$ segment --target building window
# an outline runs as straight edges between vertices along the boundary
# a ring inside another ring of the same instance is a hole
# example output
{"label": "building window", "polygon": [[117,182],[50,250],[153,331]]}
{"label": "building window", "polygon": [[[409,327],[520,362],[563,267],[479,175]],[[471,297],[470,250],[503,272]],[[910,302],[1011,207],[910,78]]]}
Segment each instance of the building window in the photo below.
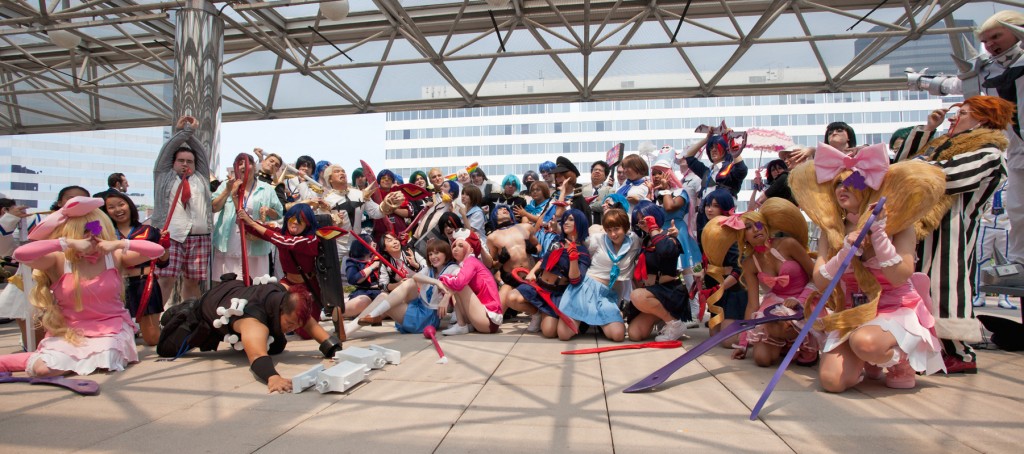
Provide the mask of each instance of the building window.
{"label": "building window", "polygon": [[34,183],[12,182],[11,185],[11,190],[34,191],[38,191],[38,184]]}

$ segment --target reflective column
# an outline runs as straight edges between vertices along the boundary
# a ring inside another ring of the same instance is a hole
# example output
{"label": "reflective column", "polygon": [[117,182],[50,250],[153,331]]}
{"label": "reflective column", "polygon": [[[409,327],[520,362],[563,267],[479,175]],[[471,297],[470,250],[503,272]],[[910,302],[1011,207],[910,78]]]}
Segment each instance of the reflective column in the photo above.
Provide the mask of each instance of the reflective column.
{"label": "reflective column", "polygon": [[173,102],[174,122],[183,115],[191,115],[198,120],[199,126],[195,136],[210,152],[210,173],[216,176],[219,165],[219,130],[221,119],[222,63],[223,55],[223,23],[212,4],[205,0],[185,0],[183,6],[176,14],[175,67]]}

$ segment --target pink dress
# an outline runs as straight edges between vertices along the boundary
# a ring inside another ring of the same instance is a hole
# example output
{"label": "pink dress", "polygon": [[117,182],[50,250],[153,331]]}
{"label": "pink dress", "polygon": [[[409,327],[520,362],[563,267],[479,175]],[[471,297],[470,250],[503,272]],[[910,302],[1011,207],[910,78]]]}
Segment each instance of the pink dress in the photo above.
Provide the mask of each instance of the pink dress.
{"label": "pink dress", "polygon": [[[911,367],[916,371],[928,374],[946,370],[941,355],[941,345],[935,333],[934,325],[935,321],[924,301],[909,280],[900,286],[893,286],[882,273],[876,258],[871,258],[863,263],[876,278],[882,288],[876,317],[862,326],[875,325],[892,334],[896,339],[901,350],[906,353]],[[853,273],[849,272],[841,277],[848,303],[852,301],[852,296],[859,288]],[[838,331],[828,332],[823,351],[828,352],[845,342],[850,334],[840,337]]]}
{"label": "pink dress", "polygon": [[69,371],[84,376],[99,368],[115,371],[123,371],[127,364],[139,361],[134,339],[134,325],[122,299],[122,287],[121,276],[114,264],[112,256],[108,254],[104,257],[106,269],[94,278],[81,280],[78,284],[81,294],[82,311],[76,311],[76,288],[70,262],[65,260],[64,273],[51,288],[53,295],[65,318],[69,329],[75,330],[79,336],[79,343],[73,344],[63,336],[55,337],[48,334],[40,343],[37,351],[29,358],[27,370],[31,375],[36,361],[41,360],[51,369]]}
{"label": "pink dress", "polygon": [[[756,257],[752,257],[758,270],[757,277],[760,284],[770,290],[764,296],[757,312],[752,315],[754,319],[765,317],[765,311],[773,305],[780,304],[789,299],[796,299],[802,306],[809,295],[814,292],[815,288],[800,263],[794,260],[787,260],[773,247],[770,252],[775,258],[781,262],[777,276],[773,276],[763,272]],[[767,332],[764,325],[759,325],[750,331],[747,338],[750,343],[756,343],[761,342],[778,347],[789,348],[792,343],[787,341],[770,337]],[[810,353],[817,353],[819,343],[816,336],[809,335],[801,346],[801,350]],[[781,307],[775,310],[782,315],[788,315],[794,313],[792,309]],[[802,322],[793,322],[799,331]]]}
{"label": "pink dress", "polygon": [[480,260],[473,256],[467,256],[460,265],[460,269],[457,274],[444,275],[440,276],[439,280],[454,291],[458,292],[468,285],[490,314],[502,314],[501,304],[498,293],[497,285],[492,273],[486,268]]}

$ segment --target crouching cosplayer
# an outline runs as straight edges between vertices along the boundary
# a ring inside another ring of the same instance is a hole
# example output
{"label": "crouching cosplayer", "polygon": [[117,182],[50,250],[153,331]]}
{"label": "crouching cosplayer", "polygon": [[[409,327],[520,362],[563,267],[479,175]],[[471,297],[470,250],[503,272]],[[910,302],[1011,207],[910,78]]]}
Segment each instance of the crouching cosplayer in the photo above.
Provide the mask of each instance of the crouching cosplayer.
{"label": "crouching cosplayer", "polygon": [[827,334],[819,369],[822,386],[828,392],[841,392],[859,383],[864,377],[880,380],[886,367],[885,384],[893,388],[913,388],[916,384],[915,372],[932,373],[944,369],[939,340],[935,337],[934,321],[928,307],[927,277],[919,274],[912,277],[915,258],[915,224],[925,211],[919,208],[935,205],[943,194],[945,179],[940,169],[918,161],[900,163],[889,168],[885,148],[880,145],[864,148],[853,159],[824,144],[819,144],[815,160],[797,167],[790,176],[792,187],[800,205],[823,232],[813,276],[816,286],[824,289],[836,274],[879,197],[886,196],[885,210],[874,223],[846,273],[840,276],[844,291],[834,292],[828,306],[832,313],[815,323]]}
{"label": "crouching cosplayer", "polygon": [[161,357],[177,357],[196,347],[203,351],[216,350],[220,342],[228,342],[235,350],[244,350],[252,372],[259,380],[266,383],[270,392],[291,392],[291,381],[278,373],[270,356],[283,351],[287,343],[285,334],[302,327],[320,344],[320,350],[327,359],[342,347],[336,335],[329,335],[309,314],[309,292],[290,292],[278,283],[246,286],[240,281],[229,279],[217,285],[198,300],[189,300],[166,311],[160,320],[164,327],[156,350]]}

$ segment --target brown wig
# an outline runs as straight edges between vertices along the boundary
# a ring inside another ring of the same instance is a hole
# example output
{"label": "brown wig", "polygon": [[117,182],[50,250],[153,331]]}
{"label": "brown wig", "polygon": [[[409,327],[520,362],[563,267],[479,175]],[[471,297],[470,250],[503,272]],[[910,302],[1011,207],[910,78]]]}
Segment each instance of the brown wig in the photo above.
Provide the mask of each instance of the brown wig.
{"label": "brown wig", "polygon": [[431,239],[427,242],[426,251],[428,258],[431,253],[442,253],[445,257],[445,263],[454,262],[454,257],[450,246],[448,242],[437,239]]}
{"label": "brown wig", "polygon": [[624,210],[615,208],[617,209],[610,209],[605,212],[602,217],[602,221],[601,225],[606,229],[617,227],[621,227],[628,232],[630,229],[630,219]]}
{"label": "brown wig", "polygon": [[635,154],[626,156],[622,161],[620,165],[624,168],[628,168],[633,170],[641,176],[648,176],[650,172],[648,164],[643,158],[638,155]]}
{"label": "brown wig", "polygon": [[544,180],[538,180],[533,182],[530,189],[536,188],[540,191],[542,195],[544,200],[550,198],[551,191],[549,186]]}

